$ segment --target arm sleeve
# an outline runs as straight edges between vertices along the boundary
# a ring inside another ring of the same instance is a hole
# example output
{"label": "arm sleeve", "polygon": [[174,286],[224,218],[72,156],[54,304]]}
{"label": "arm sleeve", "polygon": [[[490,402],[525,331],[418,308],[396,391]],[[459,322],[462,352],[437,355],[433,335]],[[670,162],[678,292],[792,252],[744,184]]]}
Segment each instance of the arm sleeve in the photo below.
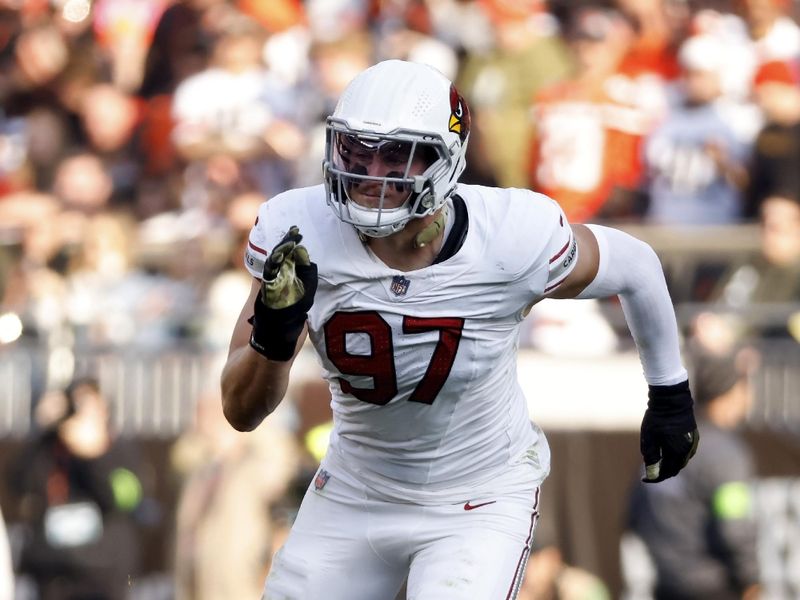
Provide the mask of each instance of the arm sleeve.
{"label": "arm sleeve", "polygon": [[599,245],[599,267],[596,277],[577,298],[599,298],[618,295],[620,299],[627,323],[637,347],[647,382],[651,385],[672,385],[686,380],[689,376],[681,361],[678,331],[675,314],[658,257],[649,245],[621,231],[606,227],[590,225]]}

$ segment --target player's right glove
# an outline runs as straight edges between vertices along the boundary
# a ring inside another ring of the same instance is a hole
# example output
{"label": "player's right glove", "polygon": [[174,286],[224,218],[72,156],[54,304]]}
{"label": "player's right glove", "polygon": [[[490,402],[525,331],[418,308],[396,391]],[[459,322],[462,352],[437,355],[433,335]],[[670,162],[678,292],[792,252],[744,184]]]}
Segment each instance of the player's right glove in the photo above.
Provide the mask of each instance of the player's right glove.
{"label": "player's right glove", "polygon": [[687,380],[678,384],[666,386],[650,385],[648,406],[641,425],[640,444],[646,472],[643,482],[656,483],[674,476],[684,467],[696,452],[699,441],[699,435],[693,411],[693,401]]}
{"label": "player's right glove", "polygon": [[317,265],[311,262],[306,248],[300,244],[302,237],[297,226],[292,226],[281,241],[273,248],[266,261],[263,269],[261,290],[254,303],[254,315],[251,320],[252,328],[250,344],[255,350],[270,360],[279,361],[288,361],[293,357],[297,342],[307,319],[307,314],[313,303],[318,281]]}

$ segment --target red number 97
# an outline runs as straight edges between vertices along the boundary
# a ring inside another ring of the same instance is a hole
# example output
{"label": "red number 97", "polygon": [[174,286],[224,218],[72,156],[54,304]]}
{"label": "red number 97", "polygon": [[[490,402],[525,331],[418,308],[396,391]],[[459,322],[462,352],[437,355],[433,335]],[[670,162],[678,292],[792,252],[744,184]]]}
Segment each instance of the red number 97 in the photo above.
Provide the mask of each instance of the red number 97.
{"label": "red number 97", "polygon": [[[371,377],[373,381],[373,388],[356,387],[343,378],[338,378],[342,391],[363,401],[378,405],[385,405],[397,395],[398,390],[391,327],[376,310],[355,312],[336,312],[324,326],[326,352],[333,365],[344,375]],[[451,317],[435,318],[424,318],[403,316],[403,333],[415,334],[439,330],[439,338],[426,372],[409,397],[409,401],[432,404],[448,377],[456,356],[463,329],[464,319]],[[353,354],[347,351],[346,335],[364,333],[370,338],[370,354]]]}

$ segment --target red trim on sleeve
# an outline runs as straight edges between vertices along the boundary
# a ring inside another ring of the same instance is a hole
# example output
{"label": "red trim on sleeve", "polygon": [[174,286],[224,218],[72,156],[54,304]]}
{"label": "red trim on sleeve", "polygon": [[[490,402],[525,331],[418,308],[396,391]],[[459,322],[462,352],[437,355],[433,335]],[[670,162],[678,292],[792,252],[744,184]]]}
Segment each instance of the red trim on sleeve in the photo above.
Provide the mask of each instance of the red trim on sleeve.
{"label": "red trim on sleeve", "polygon": [[569,275],[569,273],[545,288],[543,293],[547,293],[553,290],[562,284],[566,279]]}
{"label": "red trim on sleeve", "polygon": [[255,245],[250,241],[248,241],[248,246],[252,249],[256,251],[265,255],[266,257],[267,253],[264,249],[263,249]]}
{"label": "red trim on sleeve", "polygon": [[559,252],[551,258],[550,257],[549,263],[551,264],[556,261],[565,253],[569,246],[571,241],[571,237],[565,244]]}

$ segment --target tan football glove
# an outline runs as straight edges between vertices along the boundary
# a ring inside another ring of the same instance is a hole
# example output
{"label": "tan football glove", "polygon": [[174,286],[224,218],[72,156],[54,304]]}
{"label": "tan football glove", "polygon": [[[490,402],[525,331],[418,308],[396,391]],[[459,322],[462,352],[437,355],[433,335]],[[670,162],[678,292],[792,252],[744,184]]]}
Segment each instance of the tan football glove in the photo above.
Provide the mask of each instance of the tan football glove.
{"label": "tan football glove", "polygon": [[275,310],[286,308],[300,302],[306,294],[306,286],[303,281],[298,275],[297,267],[310,267],[311,263],[307,249],[300,244],[302,237],[297,226],[292,226],[284,237],[268,256],[263,272],[261,292],[261,301],[269,308]]}

